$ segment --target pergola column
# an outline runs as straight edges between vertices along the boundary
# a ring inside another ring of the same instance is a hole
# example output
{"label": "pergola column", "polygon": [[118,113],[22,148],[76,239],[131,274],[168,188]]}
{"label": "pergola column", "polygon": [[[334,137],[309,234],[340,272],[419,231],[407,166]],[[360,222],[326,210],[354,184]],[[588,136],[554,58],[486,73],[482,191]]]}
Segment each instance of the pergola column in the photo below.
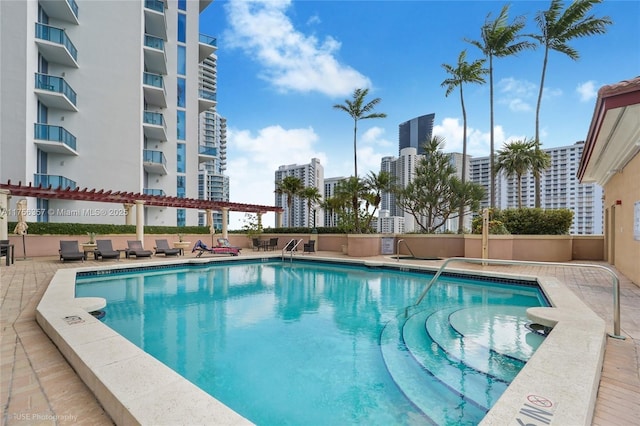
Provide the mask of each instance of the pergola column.
{"label": "pergola column", "polygon": [[256,213],[257,217],[257,225],[259,230],[262,230],[262,217],[263,213],[262,212],[258,212]]}
{"label": "pergola column", "polygon": [[141,241],[144,245],[144,202],[143,200],[135,200],[136,210],[136,239]]}
{"label": "pergola column", "polygon": [[131,211],[133,204],[129,203],[123,203],[123,206],[125,210],[125,224],[128,225],[133,225],[133,218],[131,214]]}
{"label": "pergola column", "polygon": [[279,211],[277,212],[276,213],[276,228],[280,228],[282,227],[283,217],[283,212]]}
{"label": "pergola column", "polygon": [[228,238],[228,222],[229,208],[227,207],[222,207],[222,237],[224,238]]}
{"label": "pergola column", "polygon": [[2,189],[0,189],[0,240],[8,240],[8,217],[9,213],[8,210],[10,194],[10,191]]}

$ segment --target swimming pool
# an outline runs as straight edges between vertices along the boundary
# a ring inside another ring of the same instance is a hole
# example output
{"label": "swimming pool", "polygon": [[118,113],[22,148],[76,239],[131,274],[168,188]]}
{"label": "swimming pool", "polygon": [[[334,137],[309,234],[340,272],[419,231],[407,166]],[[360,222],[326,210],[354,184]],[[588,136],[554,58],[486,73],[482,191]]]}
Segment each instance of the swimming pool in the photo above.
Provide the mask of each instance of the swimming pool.
{"label": "swimming pool", "polygon": [[475,281],[446,277],[436,284],[420,307],[405,314],[405,307],[412,304],[430,277],[422,272],[298,262],[291,264],[275,261],[253,263],[239,262],[128,273],[78,276],[77,296],[102,296],[108,300],[106,324],[230,407],[257,424],[445,424],[478,423],[539,344],[541,338],[526,331],[525,307],[546,305],[538,287]]}

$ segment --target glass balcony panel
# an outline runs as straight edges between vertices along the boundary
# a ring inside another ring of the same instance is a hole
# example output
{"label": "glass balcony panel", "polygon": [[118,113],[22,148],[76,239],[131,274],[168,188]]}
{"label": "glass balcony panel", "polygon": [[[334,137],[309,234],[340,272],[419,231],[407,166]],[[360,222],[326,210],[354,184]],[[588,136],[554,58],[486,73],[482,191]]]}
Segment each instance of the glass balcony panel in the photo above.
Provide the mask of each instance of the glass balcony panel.
{"label": "glass balcony panel", "polygon": [[199,98],[204,99],[211,101],[216,102],[216,93],[211,91],[201,89],[200,91],[199,89]]}
{"label": "glass balcony panel", "polygon": [[49,41],[55,43],[62,45],[66,48],[73,58],[73,59],[77,61],[77,50],[63,29],[58,28],[38,23],[36,23],[36,38]]}
{"label": "glass balcony panel", "polygon": [[165,8],[165,4],[164,1],[154,0],[145,0],[145,8],[146,8],[162,13],[164,13]]}
{"label": "glass balcony panel", "polygon": [[60,93],[66,96],[73,105],[76,105],[76,98],[77,96],[75,92],[66,82],[63,78],[39,73],[35,73],[35,85],[37,89]]}
{"label": "glass balcony panel", "polygon": [[163,78],[163,76],[161,75],[145,72],[144,71],[143,78],[143,82],[144,84],[164,89]]}
{"label": "glass balcony panel", "polygon": [[153,112],[149,111],[144,111],[144,123],[161,126],[164,126],[164,121],[162,113]]}
{"label": "glass balcony panel", "polygon": [[76,150],[76,137],[62,127],[36,123],[34,130],[34,138],[39,140],[43,140],[63,143],[68,146],[74,150]]}
{"label": "glass balcony panel", "polygon": [[199,42],[211,46],[217,47],[217,39],[213,37],[203,34],[199,34]]}
{"label": "glass balcony panel", "polygon": [[67,0],[67,2],[71,8],[75,16],[78,17],[78,13],[79,11],[78,6],[75,0]]}
{"label": "glass balcony panel", "polygon": [[51,187],[53,189],[64,189],[68,188],[72,190],[76,188],[76,182],[63,176],[56,175],[38,174],[34,174],[34,186],[41,186],[45,188]]}
{"label": "glass balcony panel", "polygon": [[145,46],[148,47],[155,49],[164,51],[164,40],[161,38],[153,36],[146,34],[145,37]]}
{"label": "glass balcony panel", "polygon": [[159,164],[166,165],[166,159],[162,151],[148,150],[144,150],[143,155],[143,161],[146,162],[155,163]]}
{"label": "glass balcony panel", "polygon": [[165,194],[164,190],[160,189],[145,188],[144,187],[143,192],[145,195],[158,196],[165,196]]}
{"label": "glass balcony panel", "polygon": [[199,146],[199,154],[207,155],[212,156],[216,156],[217,154],[217,149],[214,147],[203,146]]}

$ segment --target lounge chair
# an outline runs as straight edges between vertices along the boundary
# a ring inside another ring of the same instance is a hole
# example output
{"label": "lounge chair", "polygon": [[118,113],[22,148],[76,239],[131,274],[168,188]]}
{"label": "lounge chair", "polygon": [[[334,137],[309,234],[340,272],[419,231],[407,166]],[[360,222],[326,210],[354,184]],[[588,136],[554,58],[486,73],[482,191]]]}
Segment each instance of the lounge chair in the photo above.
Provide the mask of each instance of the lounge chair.
{"label": "lounge chair", "polygon": [[195,244],[192,250],[192,253],[197,252],[196,257],[200,257],[206,252],[214,254],[229,254],[232,256],[238,256],[241,249],[237,247],[231,247],[233,246],[225,247],[219,247],[221,246],[213,247],[209,247],[199,239]]}
{"label": "lounge chair", "polygon": [[141,240],[133,240],[135,241],[127,240],[128,248],[125,252],[125,256],[128,258],[133,255],[137,258],[140,257],[151,257],[153,253],[151,250],[144,250]]}
{"label": "lounge chair", "polygon": [[79,245],[77,240],[61,240],[60,243],[60,250],[59,248],[60,260],[63,262],[69,260],[79,260],[83,261],[86,259],[84,251],[79,250]]}
{"label": "lounge chair", "polygon": [[235,248],[239,250],[242,248],[236,246],[232,246],[227,238],[222,238],[222,237],[217,239],[217,247],[220,247]]}
{"label": "lounge chair", "polygon": [[311,240],[307,243],[304,243],[303,246],[303,253],[311,253],[315,252],[315,240]]}
{"label": "lounge chair", "polygon": [[112,246],[112,240],[96,240],[96,245],[97,247],[94,251],[94,259],[120,259],[120,251],[114,250]]}
{"label": "lounge chair", "polygon": [[156,239],[155,255],[162,254],[166,256],[176,256],[180,254],[181,250],[180,248],[174,248],[170,247],[168,241],[165,239]]}

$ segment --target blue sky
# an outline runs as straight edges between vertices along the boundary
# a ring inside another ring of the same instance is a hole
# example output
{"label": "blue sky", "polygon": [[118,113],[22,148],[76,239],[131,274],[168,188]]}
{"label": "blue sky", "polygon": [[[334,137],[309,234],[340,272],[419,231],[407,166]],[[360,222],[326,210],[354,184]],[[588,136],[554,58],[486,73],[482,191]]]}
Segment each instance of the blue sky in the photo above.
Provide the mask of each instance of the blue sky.
{"label": "blue sky", "polygon": [[[353,174],[353,120],[345,113],[331,107],[350,98],[354,88],[370,87],[369,99],[382,98],[375,111],[387,113],[387,118],[360,121],[358,131],[358,170],[361,177],[371,171],[378,172],[382,156],[398,155],[398,124],[427,113],[436,113],[434,133],[446,139],[445,152],[462,152],[462,115],[458,92],[445,97],[443,62],[454,66],[461,51],[466,48],[468,61],[482,58],[479,50],[464,39],[480,39],[480,28],[488,16],[496,18],[505,1],[286,1],[215,0],[200,16],[200,32],[218,38],[218,112],[227,119],[228,132],[227,173],[231,180],[231,202],[274,205],[274,171],[282,164],[307,164],[313,156],[322,160],[326,178]],[[595,16],[609,16],[613,22],[606,34],[576,40],[570,43],[581,55],[577,62],[557,52],[550,52],[540,119],[542,144],[545,148],[569,145],[586,138],[599,87],[640,75],[640,1],[606,1],[593,8]],[[510,58],[497,58],[494,62],[494,122],[496,150],[509,140],[534,137],[536,101],[542,69],[543,49],[537,48]],[[485,85],[464,85],[468,124],[468,153],[475,156],[489,156],[489,78]],[[512,1],[509,20],[523,15],[527,23],[524,33],[537,33],[534,14],[549,7],[549,1]],[[231,229],[240,227],[241,214],[232,215]],[[265,216],[265,225],[273,226],[272,215]]]}

